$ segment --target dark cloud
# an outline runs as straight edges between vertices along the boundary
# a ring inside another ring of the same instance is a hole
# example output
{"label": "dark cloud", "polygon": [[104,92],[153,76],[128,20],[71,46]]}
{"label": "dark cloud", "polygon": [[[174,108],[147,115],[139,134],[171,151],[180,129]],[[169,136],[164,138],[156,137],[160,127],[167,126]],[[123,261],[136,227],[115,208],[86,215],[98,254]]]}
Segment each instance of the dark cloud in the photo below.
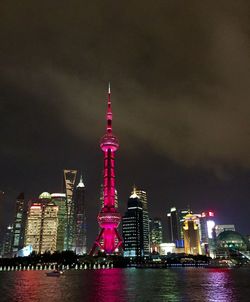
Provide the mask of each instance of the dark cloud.
{"label": "dark cloud", "polygon": [[[80,160],[81,165],[93,161],[93,151],[96,147],[96,142],[103,133],[105,105],[105,92],[109,79],[112,85],[115,130],[121,140],[121,167],[126,158],[129,170],[119,172],[124,182],[131,183],[121,188],[122,192],[141,177],[142,185],[147,186],[147,181],[156,182],[144,176],[149,161],[166,162],[166,170],[171,166],[169,174],[185,175],[195,170],[197,180],[199,172],[209,176],[211,172],[216,176],[229,182],[239,173],[248,173],[250,165],[250,108],[249,95],[250,91],[249,24],[249,1],[229,1],[203,3],[199,1],[127,1],[119,4],[114,1],[92,1],[88,3],[81,1],[44,1],[39,4],[29,0],[21,4],[16,1],[2,1],[0,5],[1,16],[0,21],[1,104],[1,131],[4,142],[1,150],[2,158],[10,158],[16,162],[27,162],[31,171],[37,161],[48,162],[58,169],[70,164],[77,165],[78,161],[67,158],[77,156],[82,148],[84,160]],[[136,163],[141,163],[141,175],[122,176],[132,170]],[[155,163],[152,167],[154,173],[159,174],[171,181],[167,174]],[[145,160],[136,160],[146,148]],[[177,183],[185,186],[186,180],[179,176]],[[95,174],[102,165],[94,164],[96,170],[89,172]],[[101,177],[93,177],[93,184],[97,184]],[[153,194],[160,188],[149,187]],[[203,195],[195,196],[189,198],[199,199]],[[209,189],[199,184],[205,191]]]}

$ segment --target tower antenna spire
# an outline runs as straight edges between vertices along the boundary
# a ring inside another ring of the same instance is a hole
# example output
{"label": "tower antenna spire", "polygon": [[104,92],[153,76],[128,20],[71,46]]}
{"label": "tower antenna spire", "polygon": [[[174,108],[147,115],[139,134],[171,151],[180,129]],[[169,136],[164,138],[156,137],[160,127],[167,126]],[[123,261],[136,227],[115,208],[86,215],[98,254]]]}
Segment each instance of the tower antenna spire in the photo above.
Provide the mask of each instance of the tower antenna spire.
{"label": "tower antenna spire", "polygon": [[112,133],[112,116],[111,99],[111,90],[110,81],[108,84],[108,105],[106,117],[107,123],[107,128],[106,126],[107,133]]}

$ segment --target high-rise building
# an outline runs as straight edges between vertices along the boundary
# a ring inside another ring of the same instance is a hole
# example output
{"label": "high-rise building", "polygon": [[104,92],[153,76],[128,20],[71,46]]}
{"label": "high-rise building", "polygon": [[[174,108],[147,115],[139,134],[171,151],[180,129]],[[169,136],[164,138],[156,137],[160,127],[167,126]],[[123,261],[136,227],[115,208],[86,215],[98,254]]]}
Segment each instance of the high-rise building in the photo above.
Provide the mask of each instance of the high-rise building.
{"label": "high-rise building", "polygon": [[24,246],[30,245],[32,246],[32,250],[37,253],[41,253],[40,252],[41,233],[42,225],[43,205],[40,203],[33,203],[30,207],[28,211],[28,215],[27,219],[25,235],[25,241]]}
{"label": "high-rise building", "polygon": [[184,237],[184,249],[186,254],[192,254],[194,255],[201,254],[200,234],[199,225],[199,218],[195,215],[194,215],[190,213],[184,217],[183,229]]}
{"label": "high-rise building", "polygon": [[43,253],[47,251],[53,252],[56,251],[57,245],[58,216],[58,207],[51,200],[51,195],[46,192],[39,195],[39,202],[33,202],[29,208],[26,227],[25,234],[25,246],[32,245],[32,250],[38,253]]}
{"label": "high-rise building", "polygon": [[127,211],[126,212],[122,219],[122,231],[124,243],[124,257],[144,257],[144,253],[143,218],[143,208],[142,203],[139,197],[135,192],[130,197],[128,201]]}
{"label": "high-rise building", "polygon": [[181,227],[179,214],[178,210],[174,207],[172,207],[167,215],[168,218],[167,223],[167,229],[169,230],[168,232],[170,235],[170,241],[168,241],[176,244],[176,247],[181,247]]}
{"label": "high-rise building", "polygon": [[66,194],[64,193],[52,193],[51,195],[51,199],[53,203],[57,206],[58,206],[58,220],[57,237],[56,251],[61,251],[66,250],[67,244],[66,240],[67,228],[67,219],[66,200]]}
{"label": "high-rise building", "polygon": [[143,250],[144,256],[149,256],[150,250],[150,239],[149,220],[148,207],[147,194],[145,191],[138,189],[134,186],[132,193],[131,191],[132,196],[134,194],[138,196],[142,204],[143,214]]}
{"label": "high-rise building", "polygon": [[112,125],[111,95],[110,85],[109,87],[108,94],[108,105],[106,117],[107,124],[106,125],[106,134],[102,138],[100,144],[101,149],[104,155],[103,189],[104,201],[104,205],[99,213],[97,218],[100,228],[100,232],[94,243],[94,244],[90,252],[90,256],[94,254],[97,248],[104,251],[108,254],[112,254],[122,248],[122,239],[118,231],[118,227],[121,220],[121,216],[115,206],[115,171],[114,167],[115,163],[115,153],[119,147],[119,143],[117,137],[113,134]]}
{"label": "high-rise building", "polygon": [[177,248],[183,248],[184,246],[184,237],[183,230],[182,225],[183,227],[184,217],[191,211],[187,210],[177,210],[176,207],[171,207],[170,211],[167,215],[167,233],[166,231],[167,238],[167,242],[171,242],[175,244]]}
{"label": "high-rise building", "polygon": [[52,202],[50,202],[43,206],[41,235],[40,242],[40,253],[43,253],[48,251],[53,252],[57,251],[56,250],[57,238],[58,216],[57,218],[58,210],[58,206],[57,206]]}
{"label": "high-rise building", "polygon": [[172,239],[171,224],[171,213],[167,213],[166,222],[166,231],[165,229],[166,235],[166,242],[168,243],[172,243]]}
{"label": "high-rise building", "polygon": [[214,244],[215,234],[214,228],[215,226],[214,216],[214,212],[210,211],[205,211],[203,212],[202,212],[199,218],[200,224],[201,245],[202,250],[202,254],[208,255],[209,257],[211,248]]}
{"label": "high-rise building", "polygon": [[17,198],[16,203],[15,214],[14,218],[13,231],[12,250],[12,255],[16,254],[19,250],[23,248],[24,242],[25,227],[26,217],[26,211],[25,206],[24,193],[20,193]]}
{"label": "high-rise building", "polygon": [[67,250],[71,250],[73,249],[75,230],[75,223],[74,219],[75,217],[74,212],[75,214],[74,202],[73,197],[74,193],[77,170],[64,170],[64,185],[66,196],[66,201],[67,221],[67,227],[66,236],[65,241],[66,239],[66,245],[65,249]]}
{"label": "high-rise building", "polygon": [[157,218],[155,218],[150,220],[150,242],[151,252],[159,252],[160,250],[160,244],[162,244],[163,240],[162,223],[161,219]]}
{"label": "high-rise building", "polygon": [[77,254],[81,255],[86,253],[87,248],[86,243],[86,217],[85,196],[85,186],[83,182],[82,176],[81,175],[80,180],[80,181],[76,188],[75,195],[75,230],[75,234],[74,249],[76,253]]}
{"label": "high-rise building", "polygon": [[5,258],[9,258],[12,257],[12,251],[13,233],[13,225],[8,225],[5,233],[4,236],[1,249],[1,256]]}
{"label": "high-rise building", "polygon": [[177,247],[182,248],[184,247],[184,240],[183,225],[185,218],[186,215],[190,213],[192,214],[192,211],[189,209],[184,209],[183,211],[183,209],[178,211],[179,222],[180,238],[179,243],[178,241]]}

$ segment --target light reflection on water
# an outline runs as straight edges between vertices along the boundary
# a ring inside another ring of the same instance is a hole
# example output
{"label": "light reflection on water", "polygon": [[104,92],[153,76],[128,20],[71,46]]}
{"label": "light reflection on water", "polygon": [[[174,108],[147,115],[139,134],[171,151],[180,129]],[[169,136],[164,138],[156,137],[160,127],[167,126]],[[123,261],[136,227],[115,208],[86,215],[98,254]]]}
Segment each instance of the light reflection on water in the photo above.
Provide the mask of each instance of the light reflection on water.
{"label": "light reflection on water", "polygon": [[64,275],[59,278],[47,277],[44,271],[0,272],[0,301],[3,302],[58,302],[91,301],[106,302],[141,301],[146,302],[159,301],[201,301],[208,302],[215,301],[230,302],[238,301],[242,302],[246,301],[250,301],[250,283],[249,285],[250,270],[239,269],[231,270],[219,270],[188,268],[181,268],[177,269],[115,269],[72,271],[66,271]]}
{"label": "light reflection on water", "polygon": [[237,300],[236,299],[235,292],[235,285],[231,276],[231,271],[227,269],[223,270],[213,270],[209,272],[206,275],[206,280],[207,280],[205,284],[202,284],[204,289],[204,297],[206,301],[228,301],[228,302]]}

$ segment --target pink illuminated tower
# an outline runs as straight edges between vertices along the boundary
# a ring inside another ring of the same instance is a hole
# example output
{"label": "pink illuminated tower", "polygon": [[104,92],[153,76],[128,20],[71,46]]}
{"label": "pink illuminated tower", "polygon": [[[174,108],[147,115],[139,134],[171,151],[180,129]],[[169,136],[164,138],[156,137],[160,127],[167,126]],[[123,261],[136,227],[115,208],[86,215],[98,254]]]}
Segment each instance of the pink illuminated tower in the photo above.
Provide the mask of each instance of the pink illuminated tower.
{"label": "pink illuminated tower", "polygon": [[122,246],[122,240],[120,235],[117,229],[119,225],[121,220],[121,216],[117,210],[115,206],[115,172],[114,168],[115,160],[115,151],[117,151],[119,147],[119,142],[117,138],[112,131],[112,121],[111,98],[111,93],[110,86],[109,84],[108,93],[108,104],[106,118],[107,122],[106,129],[106,134],[102,138],[100,142],[100,147],[104,154],[103,191],[104,201],[103,206],[97,218],[101,230],[99,234],[95,241],[93,246],[90,252],[90,256],[94,254],[97,248],[107,253],[107,254],[111,254],[119,250]]}

